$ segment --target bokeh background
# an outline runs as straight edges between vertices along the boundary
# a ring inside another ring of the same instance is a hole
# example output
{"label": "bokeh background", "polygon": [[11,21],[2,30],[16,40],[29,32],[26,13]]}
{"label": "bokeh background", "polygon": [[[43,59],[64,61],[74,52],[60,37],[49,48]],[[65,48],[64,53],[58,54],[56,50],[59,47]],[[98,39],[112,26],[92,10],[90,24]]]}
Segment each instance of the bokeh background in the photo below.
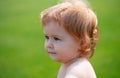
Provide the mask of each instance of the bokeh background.
{"label": "bokeh background", "polygon": [[[60,64],[56,62],[52,61],[45,51],[44,48],[44,38],[40,21],[40,12],[46,8],[47,8],[57,3],[57,0],[0,0],[0,78],[56,78],[57,74]],[[90,60],[96,72],[98,78],[120,78],[120,53],[119,55],[120,49],[120,0],[88,0],[91,4],[94,10],[98,17],[99,25],[99,42],[95,51],[94,55]]]}

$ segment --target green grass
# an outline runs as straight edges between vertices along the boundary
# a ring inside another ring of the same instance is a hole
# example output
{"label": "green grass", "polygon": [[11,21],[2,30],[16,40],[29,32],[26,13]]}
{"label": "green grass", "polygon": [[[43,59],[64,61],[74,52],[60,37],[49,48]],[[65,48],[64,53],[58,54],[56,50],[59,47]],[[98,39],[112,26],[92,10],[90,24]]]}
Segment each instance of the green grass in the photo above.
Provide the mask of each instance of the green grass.
{"label": "green grass", "polygon": [[[44,38],[41,25],[40,22],[40,12],[46,8],[55,4],[56,4],[57,0],[7,0],[1,0],[0,3],[0,78],[56,78],[57,74],[60,64],[55,62],[51,60],[47,54],[44,49]],[[96,72],[98,78],[119,78],[120,76],[119,72],[120,60],[119,54],[120,34],[120,9],[119,11],[120,4],[119,6],[120,1],[118,0],[89,0],[98,17],[99,25],[99,42],[98,44],[94,55],[90,60],[93,65]]]}

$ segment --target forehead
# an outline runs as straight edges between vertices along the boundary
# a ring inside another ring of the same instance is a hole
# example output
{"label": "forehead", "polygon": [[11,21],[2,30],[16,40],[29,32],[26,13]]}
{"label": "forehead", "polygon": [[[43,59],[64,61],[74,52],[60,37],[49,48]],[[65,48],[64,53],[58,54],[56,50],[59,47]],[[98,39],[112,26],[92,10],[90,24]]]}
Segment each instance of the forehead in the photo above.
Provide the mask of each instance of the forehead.
{"label": "forehead", "polygon": [[53,21],[50,22],[44,26],[43,25],[43,30],[45,34],[50,34],[61,35],[68,34],[64,28],[65,27],[61,26],[57,23]]}

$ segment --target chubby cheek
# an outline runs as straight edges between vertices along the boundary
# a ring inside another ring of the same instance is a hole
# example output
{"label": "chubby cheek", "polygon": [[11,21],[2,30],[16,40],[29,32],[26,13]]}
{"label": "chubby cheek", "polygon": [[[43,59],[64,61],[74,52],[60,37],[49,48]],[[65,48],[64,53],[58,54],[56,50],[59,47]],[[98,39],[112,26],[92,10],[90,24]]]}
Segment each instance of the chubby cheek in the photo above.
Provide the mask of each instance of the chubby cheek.
{"label": "chubby cheek", "polygon": [[61,44],[57,45],[57,43],[54,47],[55,52],[60,56],[63,57],[67,55],[69,55],[69,48],[67,48],[71,46],[66,47],[66,45],[59,45]]}
{"label": "chubby cheek", "polygon": [[57,50],[60,51],[58,52],[62,54],[60,55],[62,55],[65,56],[63,55],[70,56],[78,55],[78,45],[74,44],[70,43],[72,44],[68,43],[70,44],[66,44],[57,46]]}
{"label": "chubby cheek", "polygon": [[63,49],[62,45],[58,44],[55,44],[54,47],[55,52],[59,52],[57,53],[61,52],[62,48]]}

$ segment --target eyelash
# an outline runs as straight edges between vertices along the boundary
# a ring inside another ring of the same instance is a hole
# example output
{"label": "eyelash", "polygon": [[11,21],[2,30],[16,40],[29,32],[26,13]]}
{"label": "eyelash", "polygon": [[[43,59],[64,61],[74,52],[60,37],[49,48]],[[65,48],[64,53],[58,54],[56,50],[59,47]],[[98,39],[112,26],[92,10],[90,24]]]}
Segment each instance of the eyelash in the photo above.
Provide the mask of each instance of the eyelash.
{"label": "eyelash", "polygon": [[[59,38],[55,37],[52,38],[56,41],[61,40]],[[44,37],[48,40],[50,38],[47,36]]]}
{"label": "eyelash", "polygon": [[59,38],[55,37],[54,36],[54,40],[57,40],[55,41],[60,40]]}
{"label": "eyelash", "polygon": [[47,39],[49,39],[49,37],[47,36],[44,37]]}

